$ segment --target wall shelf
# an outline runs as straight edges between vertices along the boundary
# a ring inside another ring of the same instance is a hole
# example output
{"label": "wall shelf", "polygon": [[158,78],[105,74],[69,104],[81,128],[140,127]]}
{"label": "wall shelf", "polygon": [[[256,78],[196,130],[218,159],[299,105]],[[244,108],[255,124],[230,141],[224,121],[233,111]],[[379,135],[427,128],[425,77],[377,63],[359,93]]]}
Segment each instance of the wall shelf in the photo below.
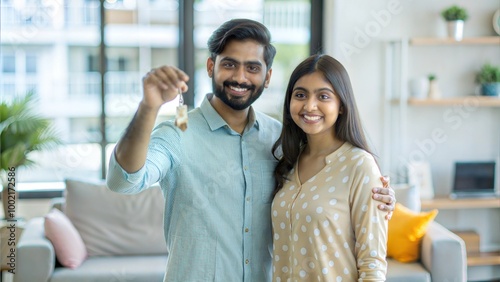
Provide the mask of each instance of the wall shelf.
{"label": "wall shelf", "polygon": [[467,265],[470,266],[474,266],[495,265],[500,265],[500,251],[495,251],[497,252],[484,252],[472,254],[468,254],[467,257]]}
{"label": "wall shelf", "polygon": [[483,37],[477,37],[465,38],[461,41],[457,41],[451,38],[442,38],[428,37],[410,38],[410,44],[415,46],[420,45],[496,45],[500,44],[500,36],[487,36]]}
{"label": "wall shelf", "polygon": [[482,208],[480,209],[489,208],[500,208],[500,198],[490,197],[492,198],[467,198],[459,199],[441,198],[437,198],[426,200],[421,200],[421,205],[422,209],[426,210],[433,209],[467,209]]}
{"label": "wall shelf", "polygon": [[[476,96],[468,96],[466,97],[460,97],[437,99],[418,99],[412,98],[408,99],[408,104],[414,106],[442,106],[465,105],[469,106],[492,107],[500,107],[500,97]],[[393,99],[391,102],[394,104],[397,104],[401,101],[398,99]]]}

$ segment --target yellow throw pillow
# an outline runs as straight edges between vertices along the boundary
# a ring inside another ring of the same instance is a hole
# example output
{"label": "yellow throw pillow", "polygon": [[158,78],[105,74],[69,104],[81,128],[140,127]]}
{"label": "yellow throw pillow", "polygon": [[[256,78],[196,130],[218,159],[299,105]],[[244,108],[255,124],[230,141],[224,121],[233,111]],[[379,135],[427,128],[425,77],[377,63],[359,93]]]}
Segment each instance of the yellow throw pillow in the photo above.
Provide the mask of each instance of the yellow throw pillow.
{"label": "yellow throw pillow", "polygon": [[411,210],[397,202],[391,219],[388,224],[388,232],[387,255],[401,262],[412,262],[420,259],[420,247],[421,241],[427,230],[428,225],[432,222],[438,213],[437,209],[427,212],[422,212],[418,213]]}

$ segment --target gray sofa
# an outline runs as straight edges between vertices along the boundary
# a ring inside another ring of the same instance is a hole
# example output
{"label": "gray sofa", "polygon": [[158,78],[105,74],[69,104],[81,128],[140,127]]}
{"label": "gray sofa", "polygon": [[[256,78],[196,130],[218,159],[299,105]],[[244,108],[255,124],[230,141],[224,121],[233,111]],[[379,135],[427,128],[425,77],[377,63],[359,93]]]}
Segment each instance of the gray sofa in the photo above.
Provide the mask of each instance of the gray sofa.
{"label": "gray sofa", "polygon": [[[53,245],[44,235],[43,218],[36,218],[29,221],[18,244],[18,269],[14,282],[90,282],[129,281],[162,282],[166,263],[166,249],[163,237],[162,219],[163,199],[160,191],[156,187],[138,195],[127,196],[114,193],[106,189],[103,184],[92,184],[75,181],[67,181],[66,200],[65,206],[60,207],[60,202],[56,201],[56,205],[66,212],[81,234],[89,251],[89,255],[82,265],[75,269],[70,269],[56,265],[56,258]],[[422,281],[449,282],[459,282],[466,281],[466,257],[464,241],[460,238],[434,221],[430,226],[423,240],[421,252],[422,260],[414,263],[401,263],[389,258],[387,282],[418,282]],[[398,201],[404,202],[404,198],[399,192]],[[130,197],[130,201],[124,201],[123,197]],[[76,212],[85,213],[78,215],[72,214]],[[100,219],[92,218],[100,215]],[[92,233],[92,230],[100,231]]]}
{"label": "gray sofa", "polygon": [[163,215],[164,201],[160,189],[156,187],[135,195],[123,195],[109,191],[103,182],[93,183],[75,180],[66,180],[65,198],[53,199],[54,207],[61,209],[71,221],[80,234],[84,242],[88,255],[81,265],[75,269],[61,267],[57,262],[54,246],[50,240],[46,238],[44,230],[44,218],[36,218],[29,220],[18,243],[17,256],[17,272],[14,276],[14,282],[96,282],[127,281],[162,282],[167,260],[167,251],[163,234]]}

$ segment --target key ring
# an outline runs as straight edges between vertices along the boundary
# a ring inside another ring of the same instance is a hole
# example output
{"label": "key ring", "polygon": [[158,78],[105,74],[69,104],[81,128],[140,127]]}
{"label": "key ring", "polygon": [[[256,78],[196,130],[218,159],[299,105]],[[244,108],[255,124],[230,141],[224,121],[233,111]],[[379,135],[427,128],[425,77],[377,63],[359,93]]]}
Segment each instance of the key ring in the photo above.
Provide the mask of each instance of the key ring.
{"label": "key ring", "polygon": [[185,105],[184,104],[184,102],[182,93],[180,88],[178,88],[179,102],[179,106]]}

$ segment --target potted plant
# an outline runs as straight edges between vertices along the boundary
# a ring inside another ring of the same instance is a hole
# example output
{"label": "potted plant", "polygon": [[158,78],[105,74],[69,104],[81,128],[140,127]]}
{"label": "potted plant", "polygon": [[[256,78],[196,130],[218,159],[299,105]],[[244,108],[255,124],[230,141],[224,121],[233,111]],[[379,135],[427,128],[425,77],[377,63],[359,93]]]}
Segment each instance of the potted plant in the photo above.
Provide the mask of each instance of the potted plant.
{"label": "potted plant", "polygon": [[461,41],[463,38],[464,23],[468,16],[467,10],[465,8],[454,5],[443,10],[441,14],[447,23],[448,36],[453,38],[457,41]]}
{"label": "potted plant", "polygon": [[48,119],[42,117],[37,114],[34,107],[35,97],[33,93],[29,93],[22,97],[16,97],[9,101],[4,100],[0,102],[0,145],[1,149],[0,154],[0,175],[2,187],[2,199],[5,218],[15,218],[17,195],[15,191],[15,176],[17,175],[19,167],[33,165],[34,163],[29,157],[30,152],[43,150],[52,147],[60,142]]}
{"label": "potted plant", "polygon": [[483,65],[479,71],[476,76],[476,83],[480,84],[481,90],[480,89],[481,95],[490,96],[500,96],[500,67],[492,65],[488,63]]}

